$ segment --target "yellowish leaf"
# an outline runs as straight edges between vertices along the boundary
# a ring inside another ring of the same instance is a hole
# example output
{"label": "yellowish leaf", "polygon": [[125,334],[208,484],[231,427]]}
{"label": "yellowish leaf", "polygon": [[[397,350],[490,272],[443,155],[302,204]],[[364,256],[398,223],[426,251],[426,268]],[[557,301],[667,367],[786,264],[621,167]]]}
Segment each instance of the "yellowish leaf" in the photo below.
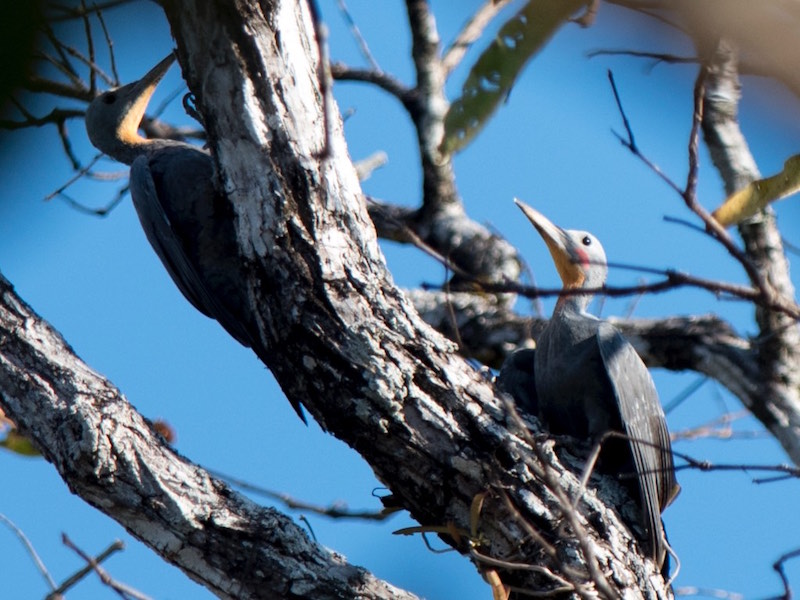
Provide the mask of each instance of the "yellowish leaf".
{"label": "yellowish leaf", "polygon": [[492,596],[493,600],[508,600],[510,596],[510,591],[502,582],[499,575],[496,570],[488,570],[483,573],[485,578],[490,585],[492,590]]}
{"label": "yellowish leaf", "polygon": [[729,196],[722,205],[712,213],[718,222],[725,227],[731,226],[755,214],[764,208],[770,203],[781,199],[800,191],[800,155],[795,155],[785,161],[783,170],[779,173],[770,177],[753,182]]}
{"label": "yellowish leaf", "polygon": [[15,429],[10,429],[6,434],[5,438],[0,441],[0,447],[3,447],[10,451],[23,456],[37,457],[41,455],[40,453],[29,439],[21,434]]}
{"label": "yellowish leaf", "polygon": [[480,514],[484,501],[488,494],[486,491],[475,495],[472,500],[470,512],[470,529],[471,535],[475,540],[478,536],[478,525],[480,517]]}

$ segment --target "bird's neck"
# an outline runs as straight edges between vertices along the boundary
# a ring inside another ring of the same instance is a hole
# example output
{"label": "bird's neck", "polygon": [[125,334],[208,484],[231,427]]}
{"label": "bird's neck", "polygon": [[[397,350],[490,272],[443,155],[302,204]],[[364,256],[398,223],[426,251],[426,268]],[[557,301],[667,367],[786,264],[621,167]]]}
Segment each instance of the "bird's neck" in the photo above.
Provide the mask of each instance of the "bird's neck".
{"label": "bird's neck", "polygon": [[101,149],[108,155],[120,162],[131,165],[138,157],[149,154],[159,149],[176,145],[185,145],[185,143],[167,139],[147,139],[137,133],[131,134],[115,136],[110,147]]}
{"label": "bird's neck", "polygon": [[556,305],[555,312],[579,314],[586,314],[587,310],[592,298],[591,294],[568,293],[560,295]]}
{"label": "bird's neck", "polygon": [[132,134],[124,134],[119,132],[109,141],[108,146],[100,149],[107,155],[120,162],[130,165],[139,157],[147,153],[151,149],[152,141],[142,137],[138,133]]}

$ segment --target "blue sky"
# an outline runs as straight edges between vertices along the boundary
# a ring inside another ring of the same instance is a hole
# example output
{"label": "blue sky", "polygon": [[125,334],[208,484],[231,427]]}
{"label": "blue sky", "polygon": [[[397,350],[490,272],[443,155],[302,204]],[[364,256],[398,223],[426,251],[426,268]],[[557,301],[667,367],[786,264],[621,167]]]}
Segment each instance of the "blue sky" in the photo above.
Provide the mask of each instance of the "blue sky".
{"label": "blue sky", "polygon": [[[267,370],[214,323],[196,312],[177,291],[144,238],[128,198],[104,220],[83,215],[58,200],[41,200],[72,175],[53,129],[2,135],[0,194],[0,269],[26,301],[57,327],[85,361],[116,384],[146,417],[167,419],[177,431],[177,450],[200,464],[307,501],[325,504],[340,500],[355,508],[379,508],[371,492],[378,485],[365,462],[341,443],[297,419]],[[685,177],[694,67],[657,65],[620,58],[586,58],[586,52],[596,48],[689,49],[646,28],[621,11],[603,5],[597,25],[587,30],[568,25],[527,68],[508,100],[478,139],[455,160],[459,187],[471,216],[492,226],[524,252],[540,285],[552,287],[558,282],[544,245],[511,201],[517,195],[562,226],[592,230],[603,243],[610,260],[685,271],[743,283],[743,274],[720,247],[693,230],[663,221],[664,215],[691,218],[677,195],[621,146],[611,131],[623,129],[605,74],[612,67],[640,148],[680,183]],[[797,481],[755,486],[751,474],[679,472],[682,494],[664,515],[670,539],[683,563],[676,585],[719,588],[758,598],[781,591],[770,565],[782,553],[800,546]],[[58,581],[82,566],[80,559],[59,542],[62,530],[87,552],[97,553],[117,537],[127,541],[127,550],[106,563],[113,576],[158,599],[212,596],[127,535],[118,525],[72,495],[47,462],[0,453],[0,511],[25,531]],[[454,553],[432,554],[418,538],[399,538],[390,532],[412,523],[403,513],[383,524],[341,522],[307,515],[318,541],[397,585],[428,598],[486,599],[491,593],[468,562]],[[345,125],[351,156],[357,160],[382,149],[390,161],[363,185],[366,192],[385,201],[414,204],[421,195],[414,132],[396,100],[364,85],[340,84],[335,89],[342,112],[353,110]],[[798,148],[798,102],[775,84],[745,78],[741,122],[762,173],[771,174]],[[173,47],[167,24],[153,3],[106,13],[123,81],[138,78]],[[413,78],[403,3],[349,0],[349,7],[382,68],[407,82]],[[755,333],[750,307],[691,289],[640,298],[634,314],[644,317],[718,312],[744,334]],[[788,459],[768,436],[750,440],[679,442],[674,449],[716,462],[783,463]],[[5,589],[10,597],[41,597],[48,590],[12,533],[0,527]],[[720,385],[709,382],[667,417],[673,431],[695,426],[739,405]],[[397,282],[405,287],[442,280],[442,268],[413,250],[386,243],[384,249]],[[356,65],[364,64],[333,0],[319,3],[331,30],[331,57]],[[433,2],[443,40],[450,40],[478,2]],[[72,196],[96,207],[112,198],[125,179],[112,183],[82,182],[71,189]],[[723,199],[720,181],[703,150],[699,194],[706,207],[713,208]],[[653,374],[665,405],[698,377],[657,371]],[[792,199],[776,205],[784,237],[799,243],[798,202]],[[73,594],[82,598],[109,598],[113,594],[90,577]],[[69,126],[77,152],[86,160],[94,155],[77,120]],[[174,66],[156,94],[155,104],[182,84]],[[635,284],[640,274],[612,269],[610,284]],[[604,315],[625,314],[632,299],[607,300]],[[174,122],[188,122],[177,102],[164,115]],[[466,69],[456,72],[448,92],[455,98]],[[762,430],[751,418],[736,423],[740,431]],[[800,566],[789,563],[788,572],[800,586]],[[103,169],[123,174],[123,166],[106,161]]]}

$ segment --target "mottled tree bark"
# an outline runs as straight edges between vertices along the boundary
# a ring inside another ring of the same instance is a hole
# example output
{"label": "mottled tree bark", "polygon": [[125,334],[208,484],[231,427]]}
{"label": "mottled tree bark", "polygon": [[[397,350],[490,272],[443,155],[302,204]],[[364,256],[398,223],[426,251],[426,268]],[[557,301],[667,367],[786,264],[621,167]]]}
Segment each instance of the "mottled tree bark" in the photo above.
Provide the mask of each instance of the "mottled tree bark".
{"label": "mottled tree bark", "polygon": [[256,505],[174,451],[113,385],[81,361],[59,334],[18,298],[8,281],[0,275],[0,405],[60,472],[72,492],[113,518],[167,560],[222,598],[358,598],[411,600],[416,596],[395,588],[310,540],[303,529],[278,511]]}

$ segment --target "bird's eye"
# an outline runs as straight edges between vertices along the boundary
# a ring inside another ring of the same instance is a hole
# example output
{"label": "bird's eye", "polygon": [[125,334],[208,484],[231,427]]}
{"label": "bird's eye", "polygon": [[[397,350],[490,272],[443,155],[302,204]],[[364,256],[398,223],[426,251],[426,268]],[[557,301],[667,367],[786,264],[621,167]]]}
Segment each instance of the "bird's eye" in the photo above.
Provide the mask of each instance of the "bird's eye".
{"label": "bird's eye", "polygon": [[582,242],[584,246],[590,246],[592,243],[592,239],[591,237],[587,235],[582,238]]}
{"label": "bird's eye", "polygon": [[112,93],[108,93],[103,96],[103,102],[106,104],[113,104],[116,100],[116,94]]}

